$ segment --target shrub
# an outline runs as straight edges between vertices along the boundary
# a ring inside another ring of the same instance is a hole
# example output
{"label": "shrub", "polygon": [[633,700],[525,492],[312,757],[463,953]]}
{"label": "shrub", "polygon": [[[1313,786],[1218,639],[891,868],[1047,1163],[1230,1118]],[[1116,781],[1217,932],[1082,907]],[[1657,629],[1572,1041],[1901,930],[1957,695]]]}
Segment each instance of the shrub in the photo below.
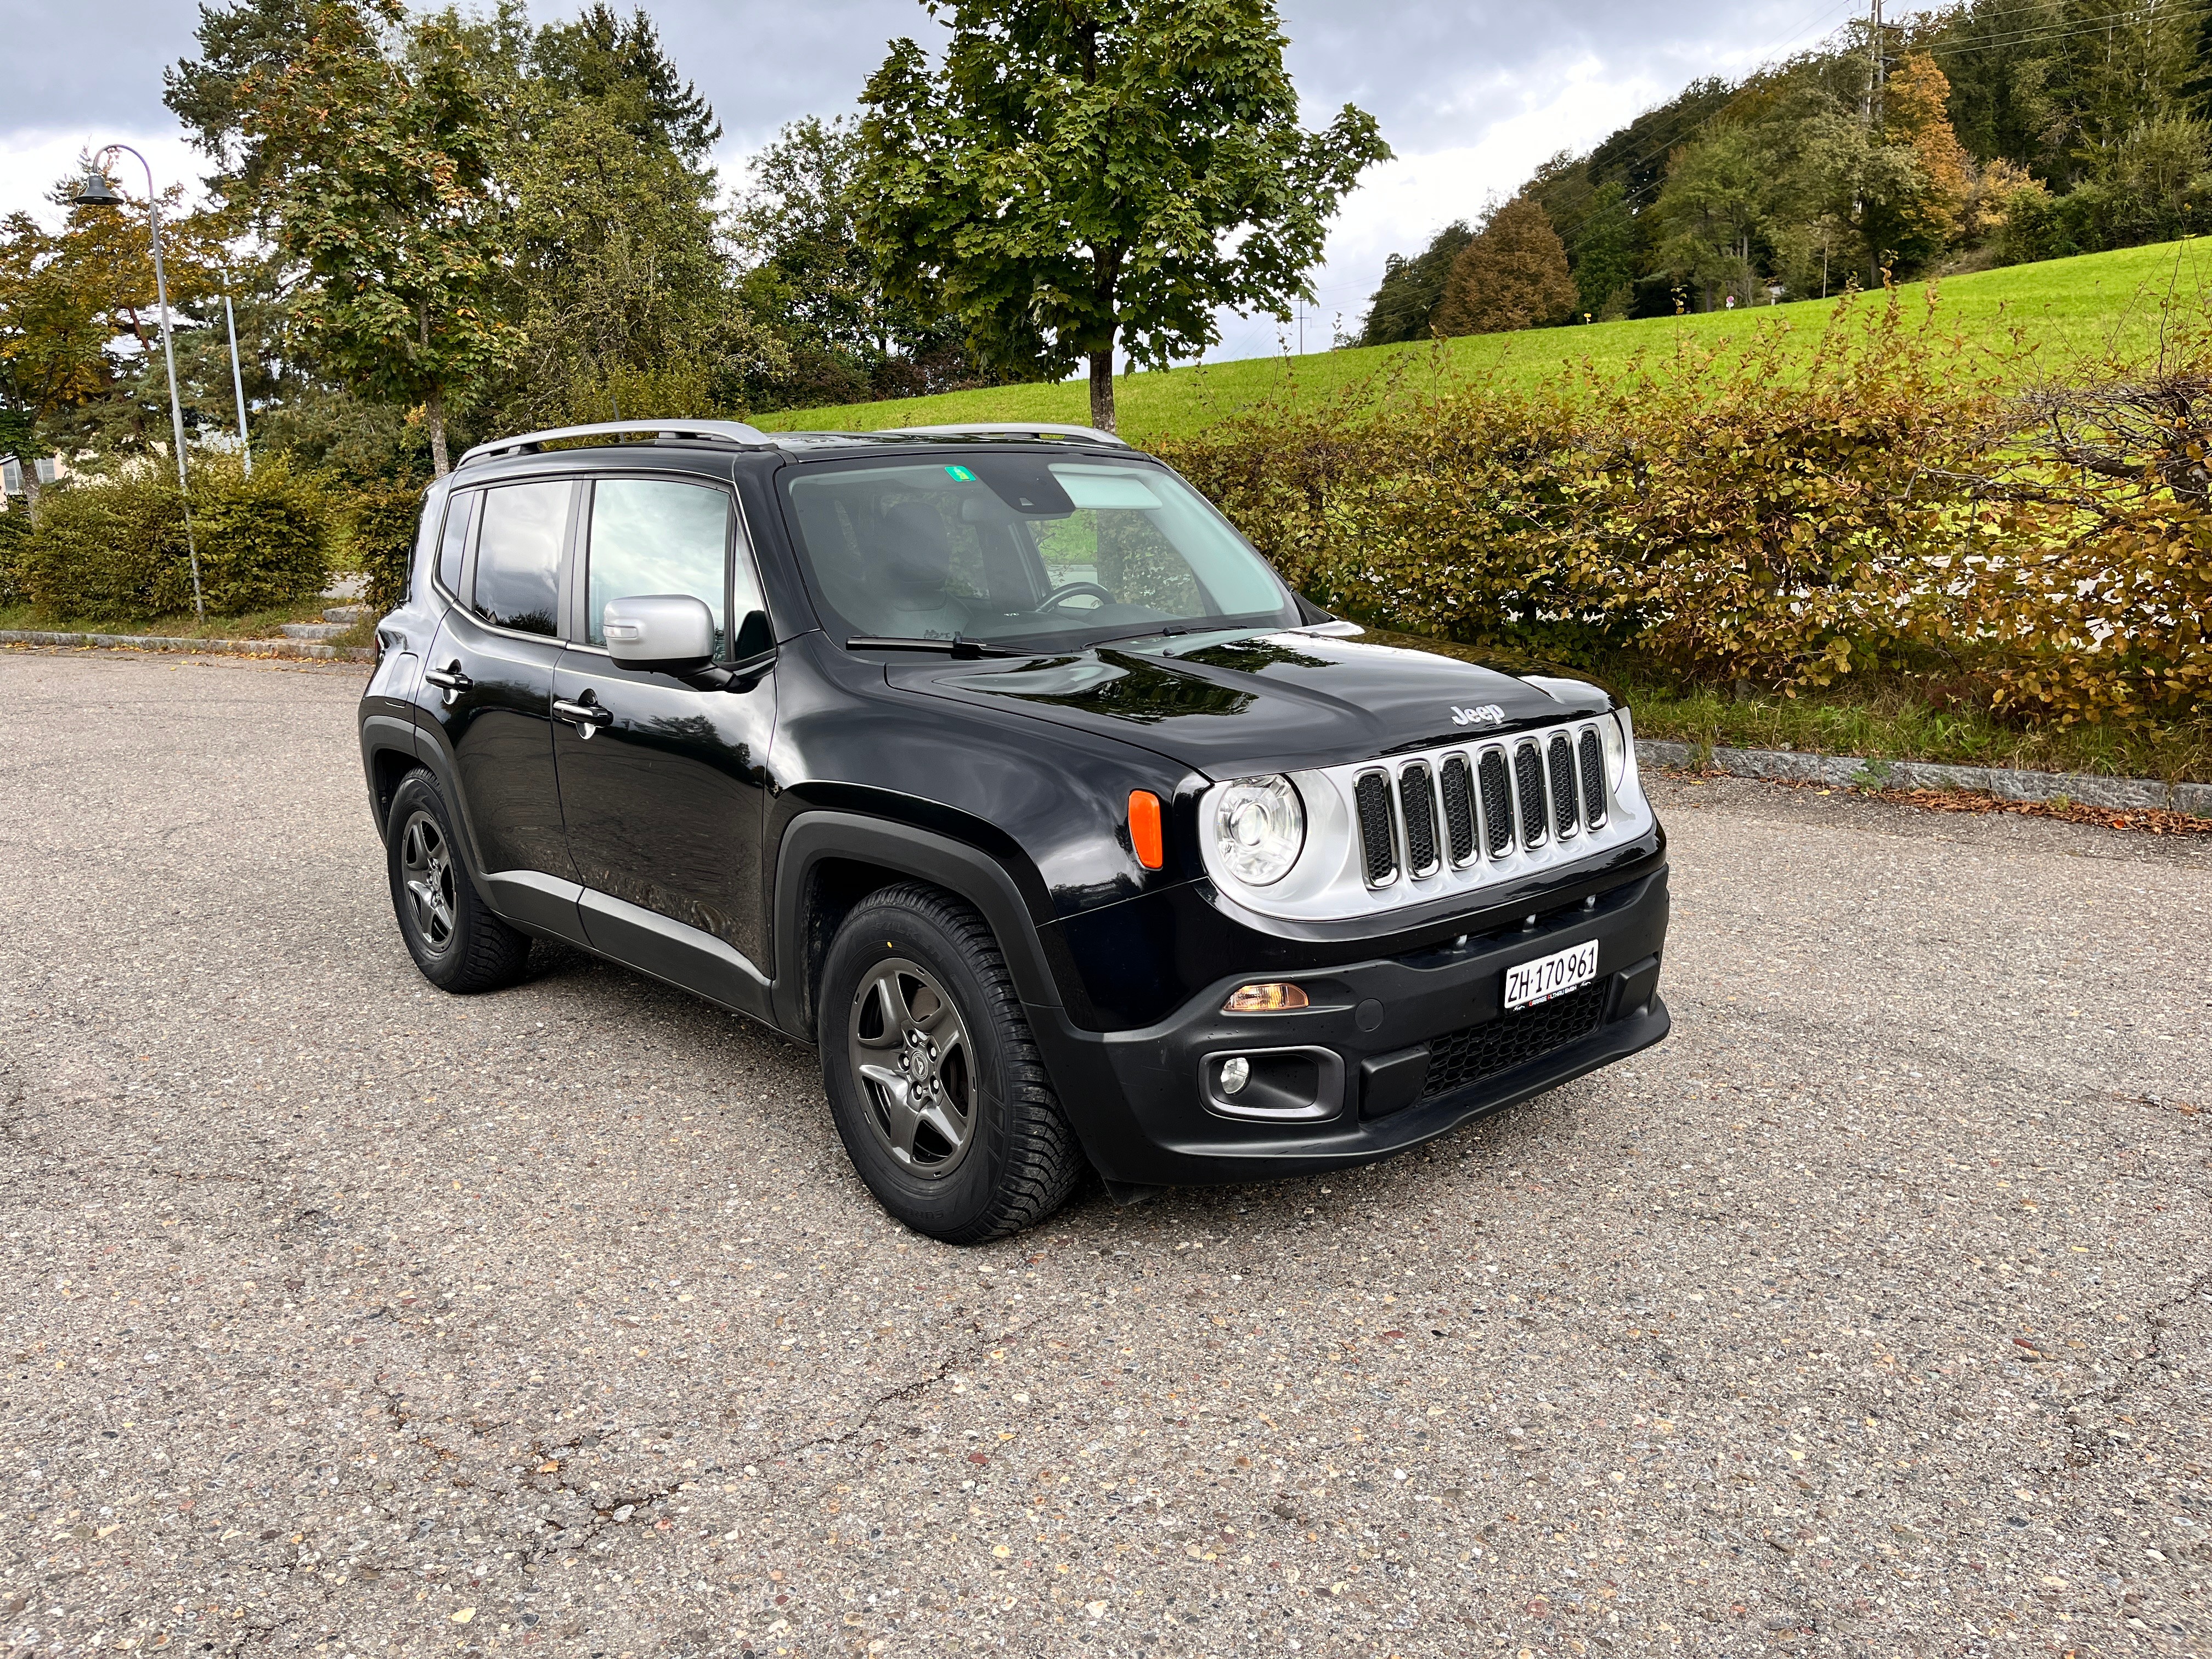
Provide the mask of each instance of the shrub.
{"label": "shrub", "polygon": [[[278,455],[264,459],[249,479],[232,460],[212,461],[194,471],[192,517],[206,608],[214,614],[232,615],[269,609],[319,594],[329,579],[330,512],[322,491]],[[191,599],[188,568],[181,591],[176,586],[173,563],[164,570],[168,579],[156,596],[165,611],[185,608]]]}
{"label": "shrub", "polygon": [[398,607],[406,599],[411,559],[422,504],[422,491],[404,484],[366,489],[352,494],[347,503],[352,544],[358,566],[368,580],[364,599],[373,616],[381,616]]}
{"label": "shrub", "polygon": [[1258,408],[1165,451],[1304,592],[1331,608],[1388,626],[1591,666],[1625,651],[1695,681],[1753,680],[1792,691],[1879,669],[1936,675],[1990,707],[2034,719],[2152,724],[2212,717],[2212,346],[2180,343],[2154,374],[2006,397],[2003,372],[1932,326],[1906,327],[1893,296],[1856,332],[1838,325],[1808,369],[1789,368],[1778,347],[1534,395],[1473,384],[1419,404],[1356,386],[1327,409]]}
{"label": "shrub", "polygon": [[[24,545],[21,565],[27,599],[57,617],[118,622],[144,620],[171,608],[158,599],[169,565],[185,568],[186,551],[176,488],[149,471],[106,481],[82,480],[44,490],[37,527]],[[190,606],[189,570],[185,572],[184,603]]]}
{"label": "shrub", "polygon": [[[139,621],[191,610],[194,598],[184,514],[176,486],[149,466],[112,479],[82,481],[45,495],[38,526],[25,543],[21,561],[24,598],[57,615],[105,621]],[[212,614],[229,615],[273,608],[315,595],[328,580],[328,507],[321,492],[277,456],[265,459],[249,479],[237,462],[225,459],[204,462],[192,471],[191,525],[205,608]]]}
{"label": "shrub", "polygon": [[0,606],[22,604],[27,597],[22,585],[21,554],[32,527],[28,513],[18,505],[0,514]]}

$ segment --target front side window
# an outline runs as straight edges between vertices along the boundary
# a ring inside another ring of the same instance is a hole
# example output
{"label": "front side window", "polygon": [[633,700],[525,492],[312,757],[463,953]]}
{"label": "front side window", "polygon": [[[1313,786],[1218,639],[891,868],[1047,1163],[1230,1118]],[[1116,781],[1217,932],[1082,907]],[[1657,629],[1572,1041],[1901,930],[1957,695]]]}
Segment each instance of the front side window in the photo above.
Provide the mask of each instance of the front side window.
{"label": "front side window", "polygon": [[487,622],[517,631],[551,636],[556,633],[559,564],[574,484],[561,480],[503,486],[483,490],[474,584],[474,608]]}
{"label": "front side window", "polygon": [[830,464],[796,469],[787,487],[802,560],[817,597],[847,637],[964,639],[1048,651],[1170,629],[1297,627],[1300,619],[1291,595],[1263,559],[1188,486],[1162,467],[1100,459],[1063,460],[1030,453],[885,464]]}
{"label": "front side window", "polygon": [[[589,524],[586,637],[591,644],[604,645],[604,610],[610,600],[652,595],[687,594],[707,603],[714,618],[717,657],[722,655],[726,640],[725,579],[730,541],[731,498],[722,489],[659,479],[609,478],[594,484]],[[741,560],[738,604],[742,611],[758,607],[749,567]]]}

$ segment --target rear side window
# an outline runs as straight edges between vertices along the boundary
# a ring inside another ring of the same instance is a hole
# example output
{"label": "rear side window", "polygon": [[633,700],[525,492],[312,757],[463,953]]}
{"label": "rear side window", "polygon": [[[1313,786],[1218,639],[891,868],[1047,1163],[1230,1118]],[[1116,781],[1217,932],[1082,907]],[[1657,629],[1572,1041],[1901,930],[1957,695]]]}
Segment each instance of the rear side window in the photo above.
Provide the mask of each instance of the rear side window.
{"label": "rear side window", "polygon": [[487,622],[517,631],[552,636],[556,633],[558,571],[574,485],[564,480],[504,486],[483,490],[474,584],[474,608]]}
{"label": "rear side window", "polygon": [[448,497],[435,573],[439,585],[448,593],[459,594],[468,537],[481,495],[479,491],[458,492]]}
{"label": "rear side window", "polygon": [[589,526],[586,637],[591,644],[604,645],[604,608],[613,599],[683,593],[701,599],[714,614],[718,656],[726,637],[724,598],[730,521],[730,496],[720,489],[653,478],[603,478],[593,486]]}

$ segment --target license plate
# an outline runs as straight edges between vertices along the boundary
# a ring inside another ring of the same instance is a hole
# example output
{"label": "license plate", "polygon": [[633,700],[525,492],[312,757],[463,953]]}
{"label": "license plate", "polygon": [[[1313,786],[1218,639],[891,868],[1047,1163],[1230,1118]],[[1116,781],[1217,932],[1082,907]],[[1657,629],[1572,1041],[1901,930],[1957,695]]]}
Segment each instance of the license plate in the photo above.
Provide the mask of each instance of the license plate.
{"label": "license plate", "polygon": [[1580,988],[1595,979],[1598,946],[1594,939],[1543,957],[1508,968],[1504,982],[1504,1007],[1510,1010],[1540,1003]]}

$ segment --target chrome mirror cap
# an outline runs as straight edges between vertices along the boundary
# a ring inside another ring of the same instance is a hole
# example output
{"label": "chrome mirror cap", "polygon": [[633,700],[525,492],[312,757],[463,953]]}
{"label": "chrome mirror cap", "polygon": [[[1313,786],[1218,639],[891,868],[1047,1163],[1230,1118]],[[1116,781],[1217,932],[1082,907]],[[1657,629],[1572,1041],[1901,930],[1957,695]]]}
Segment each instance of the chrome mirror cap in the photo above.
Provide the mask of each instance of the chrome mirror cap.
{"label": "chrome mirror cap", "polygon": [[623,598],[607,602],[603,613],[603,633],[610,654],[617,663],[631,667],[677,671],[704,667],[713,659],[715,630],[712,612],[704,602],[691,595],[667,594]]}

